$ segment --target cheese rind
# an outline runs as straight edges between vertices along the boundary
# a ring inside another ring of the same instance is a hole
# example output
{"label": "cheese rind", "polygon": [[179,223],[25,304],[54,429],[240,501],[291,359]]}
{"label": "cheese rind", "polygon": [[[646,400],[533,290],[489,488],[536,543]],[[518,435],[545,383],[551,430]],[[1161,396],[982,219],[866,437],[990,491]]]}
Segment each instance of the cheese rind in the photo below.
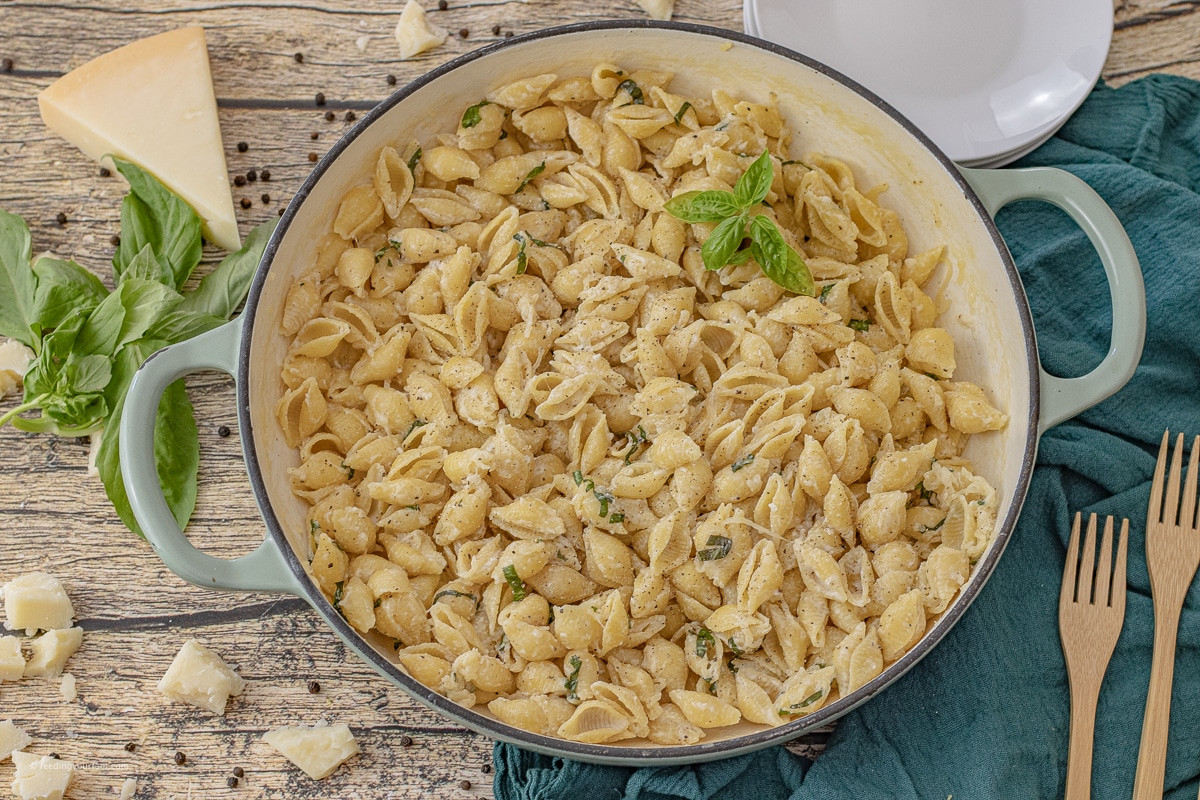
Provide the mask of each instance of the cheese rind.
{"label": "cheese rind", "polygon": [[358,745],[346,724],[340,723],[330,726],[323,722],[311,727],[286,727],[271,731],[263,736],[264,740],[314,780],[320,780],[331,774],[345,761],[360,752]]}
{"label": "cheese rind", "polygon": [[110,154],[140,165],[192,206],[203,220],[205,237],[229,251],[239,250],[240,241],[225,161],[203,27],[189,27],[146,38],[100,56],[59,79],[37,96],[41,113],[47,126],[98,161]]}
{"label": "cheese rind", "polygon": [[25,677],[60,677],[67,660],[81,647],[83,630],[77,627],[63,630],[52,630],[33,640],[32,645],[33,654],[25,669]]}
{"label": "cheese rind", "polygon": [[69,787],[73,776],[74,766],[71,762],[46,756],[39,757],[19,751],[13,753],[12,757],[16,767],[16,772],[12,787],[12,794],[21,800],[61,800]]}
{"label": "cheese rind", "polygon": [[2,636],[0,640],[0,682],[20,680],[24,674],[26,665],[21,650],[20,640],[13,636]]}
{"label": "cheese rind", "polygon": [[22,750],[32,741],[32,737],[13,723],[11,719],[0,721],[0,762],[7,760],[14,752]]}
{"label": "cheese rind", "polygon": [[5,602],[6,627],[11,630],[25,630],[30,636],[41,630],[70,628],[74,615],[74,609],[61,582],[47,573],[37,572],[21,575],[5,584],[0,590]]}
{"label": "cheese rind", "polygon": [[223,715],[229,697],[241,695],[245,686],[244,680],[215,653],[194,640],[189,640],[183,646],[158,684],[158,690],[171,699],[203,708],[217,715]]}

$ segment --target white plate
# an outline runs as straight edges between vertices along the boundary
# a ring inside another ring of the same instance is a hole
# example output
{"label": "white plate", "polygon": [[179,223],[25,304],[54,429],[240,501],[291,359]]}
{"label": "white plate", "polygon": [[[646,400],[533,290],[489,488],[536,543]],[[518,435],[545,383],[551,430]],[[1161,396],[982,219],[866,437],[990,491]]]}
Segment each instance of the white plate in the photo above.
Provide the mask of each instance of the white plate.
{"label": "white plate", "polygon": [[1053,134],[1087,96],[1099,77],[1112,36],[1113,10],[1109,0],[774,0],[745,0],[744,22],[747,32],[793,49],[837,69],[883,97],[935,141],[955,161],[993,166],[1013,160]]}

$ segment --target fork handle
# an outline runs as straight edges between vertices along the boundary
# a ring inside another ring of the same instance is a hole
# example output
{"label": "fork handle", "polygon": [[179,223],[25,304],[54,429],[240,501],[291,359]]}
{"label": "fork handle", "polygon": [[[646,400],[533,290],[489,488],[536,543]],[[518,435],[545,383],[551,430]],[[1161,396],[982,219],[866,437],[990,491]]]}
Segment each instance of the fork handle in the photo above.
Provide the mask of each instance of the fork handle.
{"label": "fork handle", "polygon": [[1090,800],[1090,794],[1093,759],[1094,730],[1100,684],[1094,681],[1080,681],[1071,686],[1069,745],[1064,800]]}
{"label": "fork handle", "polygon": [[1152,666],[1132,800],[1162,800],[1163,796],[1172,688],[1177,636],[1180,611],[1165,608],[1168,603],[1156,603],[1154,644]]}

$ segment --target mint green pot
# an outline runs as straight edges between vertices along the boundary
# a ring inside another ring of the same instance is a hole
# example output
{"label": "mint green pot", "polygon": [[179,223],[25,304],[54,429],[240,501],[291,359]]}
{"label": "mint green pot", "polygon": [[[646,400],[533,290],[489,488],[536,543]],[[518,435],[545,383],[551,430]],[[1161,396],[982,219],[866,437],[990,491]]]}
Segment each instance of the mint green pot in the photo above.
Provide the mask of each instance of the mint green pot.
{"label": "mint green pot", "polygon": [[[264,254],[242,317],[195,339],[165,349],[148,358],[130,388],[120,434],[123,475],[135,514],[156,552],[173,572],[193,584],[220,590],[280,592],[304,597],[344,642],[389,681],[437,712],[485,735],[548,754],[587,761],[639,766],[689,763],[726,757],[782,742],[836,718],[886,688],[933,648],[977,596],[1004,551],[1027,491],[1040,433],[1117,392],[1130,378],[1141,355],[1145,329],[1145,294],[1136,255],[1116,216],[1087,185],[1067,172],[1050,169],[990,171],[959,170],[907,121],[867,90],[828,68],[784,48],[727,31],[686,24],[622,21],[573,25],[522,36],[464,55],[405,87],[371,111],[327,153],[290,204]],[[287,287],[313,264],[314,243],[328,230],[342,194],[369,179],[380,147],[453,130],[461,111],[498,85],[535,74],[587,75],[600,61],[674,72],[673,91],[707,95],[715,86],[763,102],[772,91],[797,136],[792,152],[822,151],[850,163],[858,174],[890,185],[883,201],[904,219],[913,252],[944,242],[951,273],[944,278],[951,310],[939,320],[955,337],[960,377],[983,385],[1011,421],[1006,430],[974,436],[966,453],[1003,497],[998,534],[966,586],[917,646],[868,684],[817,712],[773,729],[747,724],[709,731],[709,738],[692,746],[594,745],[564,741],[509,727],[483,708],[465,709],[416,682],[397,665],[390,643],[356,633],[331,606],[305,571],[310,551],[304,504],[290,492],[287,470],[298,463],[298,454],[287,447],[272,412],[283,390],[279,371],[288,345],[278,325]],[[165,386],[181,376],[208,368],[235,376],[241,437],[250,482],[266,526],[266,538],[252,554],[233,560],[216,559],[194,548],[175,524],[156,479],[152,442],[154,412]],[[1028,197],[1062,207],[1080,226],[1098,251],[1110,285],[1113,322],[1110,353],[1086,376],[1063,380],[1040,367],[1033,324],[1020,279],[991,216],[1007,203]]]}

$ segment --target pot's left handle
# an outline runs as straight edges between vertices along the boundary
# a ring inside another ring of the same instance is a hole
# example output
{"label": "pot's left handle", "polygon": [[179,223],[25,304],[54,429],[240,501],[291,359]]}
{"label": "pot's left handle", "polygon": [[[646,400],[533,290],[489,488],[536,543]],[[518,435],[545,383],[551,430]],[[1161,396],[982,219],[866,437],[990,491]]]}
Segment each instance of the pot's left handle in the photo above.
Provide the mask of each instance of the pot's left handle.
{"label": "pot's left handle", "polygon": [[273,540],[267,537],[253,553],[227,561],[205,554],[191,544],[177,523],[165,500],[157,474],[154,450],[154,425],[159,402],[167,386],[184,375],[204,369],[217,369],[235,376],[242,325],[240,317],[220,327],[189,340],[170,346],[151,355],[134,376],[127,393],[120,428],[119,446],[122,476],[133,513],[147,539],[166,566],[183,579],[203,587],[230,590],[299,593],[297,582]]}

